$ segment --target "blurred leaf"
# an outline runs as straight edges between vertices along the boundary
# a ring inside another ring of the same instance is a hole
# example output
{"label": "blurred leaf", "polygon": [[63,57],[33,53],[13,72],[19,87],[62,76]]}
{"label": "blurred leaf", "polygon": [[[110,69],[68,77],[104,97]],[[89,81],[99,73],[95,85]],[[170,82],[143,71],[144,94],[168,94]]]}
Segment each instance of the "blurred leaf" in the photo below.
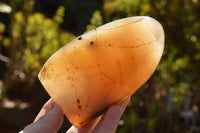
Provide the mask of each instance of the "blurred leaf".
{"label": "blurred leaf", "polygon": [[89,24],[86,28],[86,31],[89,31],[96,28],[97,27],[103,24],[102,15],[101,17],[101,12],[97,10],[93,13],[93,15],[90,21],[90,26]]}
{"label": "blurred leaf", "polygon": [[5,29],[5,25],[4,24],[0,22],[0,34],[2,34],[3,33]]}
{"label": "blurred leaf", "polygon": [[183,57],[178,59],[177,58],[173,65],[172,71],[176,71],[180,69],[186,68],[189,63],[190,60],[188,56]]}
{"label": "blurred leaf", "polygon": [[53,20],[59,24],[63,22],[63,18],[65,14],[65,8],[62,6],[60,6],[56,12],[56,13],[53,19],[55,19]]}
{"label": "blurred leaf", "polygon": [[11,42],[10,43],[10,38],[6,37],[3,39],[3,44],[2,42],[3,46],[8,47],[10,46]]}
{"label": "blurred leaf", "polygon": [[148,3],[143,4],[141,5],[141,9],[139,10],[141,10],[140,15],[143,16],[147,15],[151,10],[151,5]]}

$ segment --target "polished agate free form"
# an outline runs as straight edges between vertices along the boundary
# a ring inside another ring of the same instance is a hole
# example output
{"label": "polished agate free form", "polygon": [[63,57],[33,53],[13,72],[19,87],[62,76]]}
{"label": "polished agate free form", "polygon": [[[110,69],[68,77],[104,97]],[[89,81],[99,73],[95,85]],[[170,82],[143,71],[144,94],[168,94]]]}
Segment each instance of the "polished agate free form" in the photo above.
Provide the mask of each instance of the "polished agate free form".
{"label": "polished agate free form", "polygon": [[44,87],[52,98],[61,108],[66,116],[73,125],[77,127],[81,126],[105,112],[108,108],[110,106],[114,104],[118,104],[135,93],[150,77],[155,70],[162,56],[164,45],[164,33],[161,24],[153,18],[140,16],[142,17],[131,17],[118,20],[108,23],[97,28],[78,37],[63,47],[51,56],[44,65],[39,74],[39,78]]}

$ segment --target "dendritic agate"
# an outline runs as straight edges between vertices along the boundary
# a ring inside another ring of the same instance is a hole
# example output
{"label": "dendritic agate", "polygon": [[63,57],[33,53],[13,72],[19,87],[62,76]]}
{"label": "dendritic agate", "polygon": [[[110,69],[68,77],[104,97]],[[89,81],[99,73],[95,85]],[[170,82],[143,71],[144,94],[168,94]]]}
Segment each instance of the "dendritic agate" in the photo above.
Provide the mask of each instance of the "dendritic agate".
{"label": "dendritic agate", "polygon": [[72,124],[77,127],[86,123],[104,112],[111,105],[120,103],[135,92],[148,80],[155,70],[159,62],[163,52],[164,44],[164,34],[162,26],[155,19],[148,17],[131,17],[111,22],[95,29],[78,37],[74,40],[63,47],[50,57],[43,67],[39,74],[39,78],[45,89],[56,103],[60,106],[67,117]]}

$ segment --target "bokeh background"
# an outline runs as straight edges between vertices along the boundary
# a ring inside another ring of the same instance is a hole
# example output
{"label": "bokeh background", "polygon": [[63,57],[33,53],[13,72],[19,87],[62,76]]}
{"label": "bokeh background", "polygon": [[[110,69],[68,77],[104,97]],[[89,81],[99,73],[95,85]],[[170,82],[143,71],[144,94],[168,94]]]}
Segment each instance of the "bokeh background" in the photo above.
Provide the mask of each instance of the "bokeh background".
{"label": "bokeh background", "polygon": [[[119,123],[117,133],[200,133],[200,0],[81,0],[1,0],[0,3],[0,104],[0,133],[13,133],[22,129],[33,120],[43,104],[50,98],[42,87],[38,80],[37,75],[42,66],[49,56],[61,47],[66,44],[77,36],[83,33],[108,22],[125,17],[145,15],[150,16],[158,20],[164,27],[166,37],[164,53],[160,63],[152,77],[133,95],[131,101]],[[59,132],[64,132],[71,124],[66,120]]]}

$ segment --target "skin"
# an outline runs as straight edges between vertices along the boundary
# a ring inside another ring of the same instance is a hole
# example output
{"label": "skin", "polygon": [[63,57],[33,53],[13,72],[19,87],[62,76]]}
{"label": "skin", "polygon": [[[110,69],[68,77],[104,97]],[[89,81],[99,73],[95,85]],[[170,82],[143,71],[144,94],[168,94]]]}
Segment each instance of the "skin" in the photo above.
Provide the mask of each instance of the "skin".
{"label": "skin", "polygon": [[[55,133],[58,131],[62,124],[64,115],[62,111],[59,106],[55,104],[55,102],[51,99],[44,104],[44,105],[36,117],[33,123],[29,125],[22,131],[19,133]],[[118,123],[126,107],[130,100],[130,98],[128,98],[120,104],[118,105],[114,105],[109,108],[103,117],[101,117],[101,116],[97,118],[85,125],[77,128],[73,126],[65,133],[113,133],[115,132],[118,125]]]}

